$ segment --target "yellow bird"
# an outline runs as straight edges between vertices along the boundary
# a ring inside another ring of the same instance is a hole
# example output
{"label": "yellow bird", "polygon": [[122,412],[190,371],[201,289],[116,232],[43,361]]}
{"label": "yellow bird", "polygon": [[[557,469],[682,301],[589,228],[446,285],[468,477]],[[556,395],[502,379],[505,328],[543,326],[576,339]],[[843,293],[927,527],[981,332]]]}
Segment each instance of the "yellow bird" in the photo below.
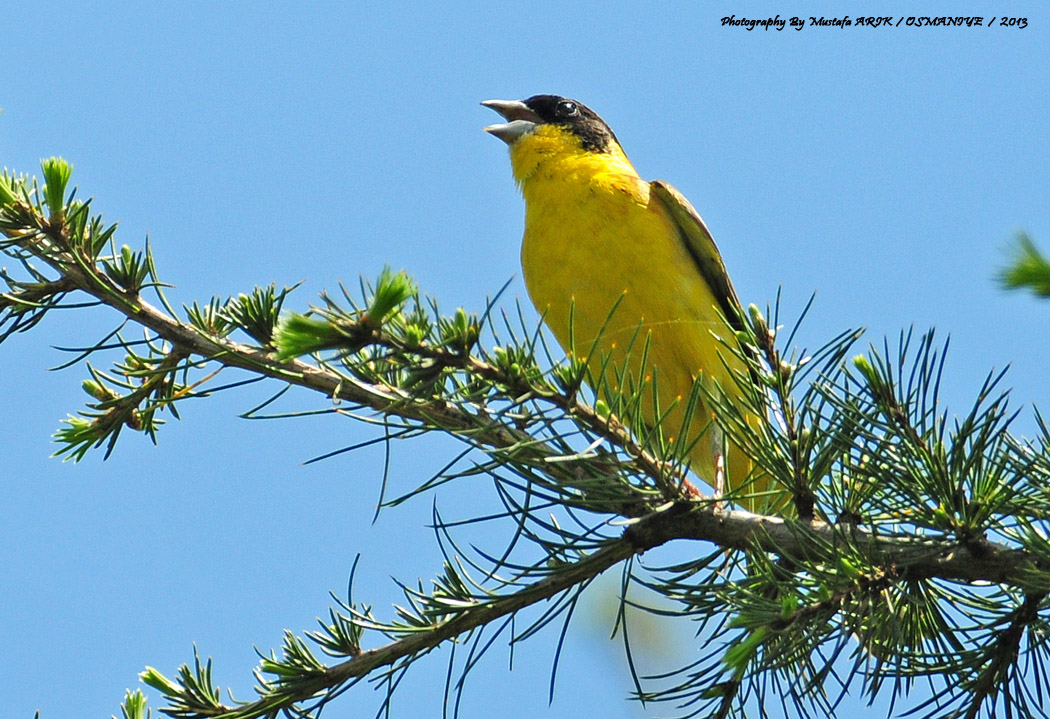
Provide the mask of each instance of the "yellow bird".
{"label": "yellow bird", "polygon": [[[537,95],[522,101],[489,100],[482,103],[508,120],[484,129],[508,144],[512,169],[525,201],[525,225],[521,257],[525,282],[531,299],[566,352],[584,354],[596,347],[589,360],[590,384],[595,387],[604,366],[606,386],[623,387],[627,379],[616,374],[624,366],[639,380],[654,379],[664,435],[669,437],[684,429],[688,399],[696,381],[718,382],[731,398],[741,394],[726,365],[747,375],[743,363],[720,344],[716,336],[733,342],[734,330],[719,314],[736,323],[740,304],[710,232],[697,212],[675,188],[662,181],[647,182],[638,175],[609,126],[592,110],[578,101],[554,95]],[[771,488],[768,476],[756,477],[751,461],[739,448],[727,444],[711,419],[711,411],[699,404],[685,430],[695,442],[688,458],[693,471],[718,491],[746,486],[741,504],[752,510],[783,504],[785,493]],[[655,411],[652,400],[643,405],[643,419],[651,424]],[[641,361],[644,345],[649,344],[645,367]]]}

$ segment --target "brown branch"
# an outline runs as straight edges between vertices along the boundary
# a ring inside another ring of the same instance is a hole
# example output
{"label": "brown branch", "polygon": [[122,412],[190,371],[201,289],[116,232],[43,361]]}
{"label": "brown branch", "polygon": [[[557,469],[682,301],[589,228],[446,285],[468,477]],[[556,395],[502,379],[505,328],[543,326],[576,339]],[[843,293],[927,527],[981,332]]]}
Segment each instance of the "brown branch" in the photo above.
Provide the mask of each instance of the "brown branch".
{"label": "brown branch", "polygon": [[[632,556],[677,539],[703,540],[726,548],[759,549],[795,559],[827,559],[818,546],[844,539],[842,528],[817,521],[801,522],[724,509],[714,505],[706,507],[683,501],[662,512],[651,514],[629,526],[618,539],[572,565],[563,568],[514,593],[468,607],[454,617],[380,647],[368,650],[329,668],[315,678],[298,684],[282,694],[282,706],[310,699],[405,658],[433,649],[445,642],[538,603],[553,598]],[[1017,584],[1022,570],[1039,568],[1030,554],[988,541],[978,548],[945,541],[921,541],[911,538],[876,537],[860,530],[849,529],[849,542],[868,554],[874,565],[893,569],[897,579],[922,577]],[[213,716],[256,716],[273,707],[273,696],[237,707],[225,707]]]}
{"label": "brown branch", "polygon": [[[21,229],[6,229],[2,233],[20,243],[61,275],[55,284],[67,291],[77,288],[159,335],[183,355],[197,355],[226,366],[240,368],[319,392],[331,397],[409,420],[440,427],[444,431],[464,437],[476,445],[521,452],[526,447],[538,464],[547,458],[560,458],[561,452],[524,431],[492,420],[482,410],[472,413],[452,403],[440,399],[415,397],[390,385],[372,383],[298,360],[278,360],[272,351],[208,335],[147,303],[140,294],[123,288],[101,271],[96,260],[74,245],[62,221],[55,223],[39,214],[33,206],[18,201],[9,213],[27,225]],[[571,416],[593,433],[624,449],[636,471],[654,480],[663,497],[640,495],[620,501],[605,502],[600,509],[629,517],[645,516],[656,504],[683,498],[698,500],[709,499],[679,471],[678,476],[669,476],[667,465],[638,445],[628,429],[613,417],[601,415],[574,394],[557,395],[539,392],[531,386],[520,386],[517,395],[540,397]],[[474,356],[450,352],[442,348],[416,348],[415,353],[493,381],[506,381],[496,367]],[[574,470],[547,463],[544,472],[567,486],[575,486]],[[372,344],[391,346],[384,336],[375,335]]]}
{"label": "brown branch", "polygon": [[[703,507],[685,513],[661,517],[661,521],[644,526],[647,533],[660,532],[640,541],[640,546],[653,546],[674,539],[691,539],[711,542],[725,548],[758,549],[786,558],[802,562],[808,559],[825,559],[827,553],[820,547],[847,542],[862,553],[873,566],[895,570],[902,578],[937,578],[971,583],[982,581],[1028,588],[1045,586],[1049,569],[1029,552],[986,540],[961,542],[944,539],[927,539],[911,536],[879,536],[851,525],[834,525],[818,520],[806,522],[750,513],[745,510]],[[1034,572],[1041,576],[1028,576]],[[642,531],[642,524],[635,531]]]}
{"label": "brown branch", "polygon": [[[484,412],[471,413],[454,404],[440,399],[415,397],[392,386],[368,382],[299,360],[278,360],[271,350],[238,343],[225,337],[210,336],[147,303],[139,293],[125,290],[99,269],[97,263],[72,247],[66,230],[37,215],[31,206],[18,206],[27,222],[35,221],[36,228],[25,240],[26,248],[62,275],[58,281],[65,290],[79,289],[145,327],[172,344],[179,354],[193,355],[323,393],[329,397],[433,426],[468,439],[474,444],[499,449],[530,452],[539,460],[560,457],[560,452],[526,432],[489,419]],[[578,417],[587,427],[609,441],[626,449],[638,471],[656,480],[665,480],[666,471],[661,462],[636,444],[627,429],[615,420],[602,417],[575,396],[553,404]],[[601,509],[630,517],[640,517],[652,510],[652,504],[682,497],[704,498],[695,487],[681,476],[676,494],[659,499],[641,496],[603,505]],[[463,369],[489,378],[497,369],[475,357],[467,357]],[[570,486],[574,484],[573,470],[548,463],[546,473]],[[15,230],[5,230],[7,237],[18,238],[25,234]],[[449,361],[445,353],[439,353],[443,361]]]}
{"label": "brown branch", "polygon": [[1011,613],[1011,620],[1008,626],[1000,632],[989,652],[991,659],[978,676],[971,690],[971,700],[966,715],[966,719],[976,719],[982,706],[998,687],[1008,679],[1009,671],[1015,667],[1021,644],[1025,631],[1037,620],[1041,604],[1048,595],[1044,592],[1035,594],[1026,594],[1023,603]]}
{"label": "brown branch", "polygon": [[[639,519],[619,537],[595,552],[512,593],[483,600],[426,629],[416,631],[386,645],[360,653],[289,690],[281,690],[282,706],[309,699],[381,668],[437,647],[442,643],[561,594],[634,555],[677,539],[703,540],[725,548],[766,551],[799,562],[827,559],[829,545],[848,543],[852,551],[860,551],[873,566],[889,569],[900,578],[938,578],[965,582],[990,581],[1038,591],[1049,569],[1027,552],[985,540],[961,544],[953,540],[900,536],[879,536],[852,526],[835,526],[816,520],[792,520],[727,509],[715,503],[676,501],[666,511],[654,512],[641,497],[608,507],[608,511]],[[94,263],[69,252],[39,256],[76,287],[149,329],[172,344],[176,353],[190,354],[323,393],[332,397],[468,437],[472,443],[501,449],[537,452],[536,458],[561,456],[553,447],[524,432],[440,399],[419,399],[391,386],[369,382],[298,360],[278,361],[272,352],[221,337],[209,336],[148,304],[136,293],[127,292],[99,271]],[[273,695],[239,707],[222,707],[222,713],[243,716],[273,710]],[[551,461],[542,470],[555,479],[573,483],[572,469]],[[634,449],[626,430],[611,426],[606,429],[617,443]],[[663,469],[649,456],[634,464],[648,476]],[[565,408],[585,417],[592,430],[601,420],[576,407]]]}

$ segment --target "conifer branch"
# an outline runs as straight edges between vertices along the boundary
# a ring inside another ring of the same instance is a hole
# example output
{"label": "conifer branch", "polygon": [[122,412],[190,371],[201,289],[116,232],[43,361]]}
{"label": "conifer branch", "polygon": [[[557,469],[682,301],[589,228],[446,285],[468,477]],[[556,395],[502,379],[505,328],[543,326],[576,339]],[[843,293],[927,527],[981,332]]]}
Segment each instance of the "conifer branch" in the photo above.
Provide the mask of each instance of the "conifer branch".
{"label": "conifer branch", "polygon": [[[82,385],[93,401],[56,434],[61,454],[76,459],[104,443],[111,452],[123,427],[155,437],[160,414],[203,392],[220,368],[236,368],[375,413],[373,420],[398,437],[436,430],[455,436],[482,458],[461,471],[453,463],[396,503],[468,474],[489,474],[505,512],[464,521],[508,520],[515,532],[503,554],[460,550],[439,515],[434,520],[447,562],[431,588],[402,586],[407,602],[386,622],[348,597],[305,639],[288,632],[280,655],[263,656],[257,671],[259,700],[222,704],[209,661],[183,665],[174,681],[150,668],[141,676],[170,702],[161,711],[178,718],[310,716],[349,686],[365,678],[385,677],[393,685],[414,661],[446,643],[462,642],[546,602],[548,608],[512,641],[523,640],[572,607],[590,580],[614,565],[627,563],[626,578],[674,601],[705,638],[699,661],[667,676],[673,686],[650,692],[635,678],[639,698],[678,702],[683,710],[725,716],[774,695],[798,712],[834,710],[825,685],[852,650],[841,687],[859,680],[873,696],[888,680],[899,693],[918,675],[942,681],[953,701],[933,699],[917,708],[930,717],[976,715],[999,702],[1024,717],[1033,715],[1021,674],[1035,675],[1038,695],[1049,684],[1046,612],[1050,583],[1050,451],[1050,429],[1034,442],[1010,435],[1006,393],[995,394],[1002,375],[990,374],[968,414],[950,420],[937,397],[945,354],[929,334],[902,333],[895,351],[888,344],[846,360],[859,332],[845,331],[811,355],[779,340],[779,303],[772,313],[751,308],[724,352],[736,354],[738,394],[697,385],[688,408],[703,398],[723,433],[794,499],[790,506],[755,515],[732,507],[750,491],[743,481],[729,497],[704,497],[686,480],[688,442],[666,441],[664,436],[690,437],[689,427],[648,426],[639,410],[654,385],[609,368],[619,387],[584,388],[585,362],[552,359],[539,332],[504,321],[511,340],[498,343],[490,306],[481,319],[463,310],[445,316],[403,275],[386,271],[355,300],[347,291],[300,315],[281,309],[290,289],[256,288],[249,294],[185,308],[185,320],[166,301],[151,249],[115,248],[111,227],[67,190],[71,167],[55,157],[42,164],[46,185],[5,173],[0,179],[0,251],[20,264],[25,278],[0,273],[9,291],[0,294],[0,339],[31,329],[54,308],[106,305],[121,315],[119,328],[77,354],[71,365],[106,350],[127,352],[109,373],[87,365],[91,378]],[[672,567],[653,568],[631,558],[675,540],[701,541],[712,553]],[[125,716],[141,716],[145,697],[128,693]],[[120,331],[129,323],[147,328],[145,340],[127,341]],[[1026,283],[1045,265],[1029,247]],[[340,661],[329,666],[313,655],[311,642]],[[362,639],[379,635],[390,642],[362,650]],[[494,347],[484,348],[482,329],[491,334]],[[230,339],[239,330],[254,342]]]}

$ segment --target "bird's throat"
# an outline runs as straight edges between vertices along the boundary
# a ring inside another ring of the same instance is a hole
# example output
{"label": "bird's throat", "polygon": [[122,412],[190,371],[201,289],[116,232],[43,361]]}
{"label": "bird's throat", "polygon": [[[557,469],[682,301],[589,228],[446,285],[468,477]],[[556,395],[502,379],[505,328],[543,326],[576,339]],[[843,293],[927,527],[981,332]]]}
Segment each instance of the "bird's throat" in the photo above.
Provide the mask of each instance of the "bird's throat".
{"label": "bird's throat", "polygon": [[511,165],[516,182],[522,187],[535,179],[579,182],[584,183],[597,176],[611,174],[637,177],[637,173],[620,146],[613,142],[607,151],[597,152],[583,148],[579,137],[566,129],[553,125],[539,125],[536,130],[518,140],[510,149]]}

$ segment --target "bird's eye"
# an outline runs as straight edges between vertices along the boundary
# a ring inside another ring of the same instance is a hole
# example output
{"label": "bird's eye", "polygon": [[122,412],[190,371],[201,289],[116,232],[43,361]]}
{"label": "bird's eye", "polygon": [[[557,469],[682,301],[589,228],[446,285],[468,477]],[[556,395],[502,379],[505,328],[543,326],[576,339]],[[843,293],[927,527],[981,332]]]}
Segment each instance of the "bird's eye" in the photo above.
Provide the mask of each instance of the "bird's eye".
{"label": "bird's eye", "polygon": [[579,114],[579,110],[575,102],[569,101],[560,101],[557,106],[557,111],[560,116],[567,117],[573,117]]}

